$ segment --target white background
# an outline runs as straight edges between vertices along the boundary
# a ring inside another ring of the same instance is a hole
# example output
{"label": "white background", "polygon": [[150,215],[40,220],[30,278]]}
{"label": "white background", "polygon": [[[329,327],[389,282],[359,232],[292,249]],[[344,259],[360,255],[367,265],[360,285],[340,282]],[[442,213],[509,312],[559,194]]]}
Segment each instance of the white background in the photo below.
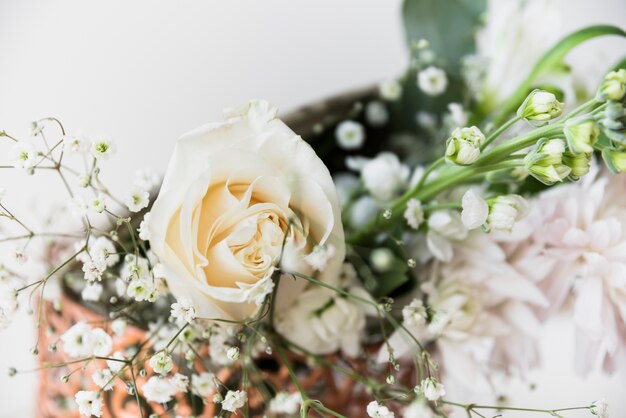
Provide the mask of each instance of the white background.
{"label": "white background", "polygon": [[[400,0],[358,0],[172,1],[0,0],[0,128],[19,136],[27,134],[29,121],[54,114],[73,131],[106,135],[118,142],[118,154],[107,166],[112,190],[124,190],[125,181],[138,168],[148,166],[163,171],[176,137],[190,129],[221,117],[221,109],[254,98],[266,98],[285,111],[321,97],[396,75],[407,65],[400,19]],[[527,391],[527,384],[512,385],[512,402],[545,407],[588,403],[604,395],[612,403],[615,417],[626,416],[625,380],[597,375],[586,381],[572,375],[573,336],[563,320],[549,325],[543,342],[546,366],[531,379],[539,385],[535,392]],[[23,369],[32,366],[33,358],[27,353],[35,334],[29,317],[22,313],[8,331],[0,335],[0,417],[29,417],[34,403],[34,374],[24,374],[9,380],[4,372],[11,364]],[[623,0],[556,2],[562,10],[564,30],[591,23],[612,22],[626,28],[626,4]],[[10,188],[9,202],[15,207],[27,207],[34,199],[19,194],[36,183],[22,175],[0,172],[0,185]],[[36,200],[39,204],[56,199],[59,183],[49,180]],[[578,60],[585,65],[584,51]]]}

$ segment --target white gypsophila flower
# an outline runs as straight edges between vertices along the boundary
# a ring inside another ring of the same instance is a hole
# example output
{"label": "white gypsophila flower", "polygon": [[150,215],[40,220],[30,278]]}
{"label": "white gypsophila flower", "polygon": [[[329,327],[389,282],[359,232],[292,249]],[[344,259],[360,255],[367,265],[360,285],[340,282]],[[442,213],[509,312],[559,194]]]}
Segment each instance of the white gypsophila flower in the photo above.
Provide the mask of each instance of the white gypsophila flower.
{"label": "white gypsophila flower", "polygon": [[387,80],[380,83],[379,88],[379,94],[382,99],[389,101],[397,101],[402,95],[402,85],[396,80]]}
{"label": "white gypsophila flower", "polygon": [[98,301],[103,293],[103,286],[98,283],[87,283],[81,292],[81,298],[86,301]]}
{"label": "white gypsophila flower", "polygon": [[450,120],[455,127],[462,127],[467,125],[468,119],[468,114],[460,103],[456,103],[452,102],[454,103],[449,103],[447,107],[449,112]]}
{"label": "white gypsophila flower", "polygon": [[409,305],[404,306],[402,310],[402,317],[403,315],[404,324],[410,327],[418,327],[422,326],[426,324],[427,317],[427,313],[426,309],[422,300],[416,298],[411,301]]}
{"label": "white gypsophila flower", "polygon": [[129,211],[134,212],[138,212],[140,211],[149,205],[149,192],[144,189],[138,187],[134,187],[128,195],[124,202],[129,210]]}
{"label": "white gypsophila flower", "polygon": [[175,373],[170,379],[170,381],[174,386],[178,392],[188,393],[189,381],[189,377],[185,375],[183,375],[179,373]]}
{"label": "white gypsophila flower", "polygon": [[138,230],[139,237],[141,240],[148,241],[150,238],[150,230],[149,226],[150,218],[150,212],[149,212],[144,215],[143,219],[140,224]]}
{"label": "white gypsophila flower", "polygon": [[111,329],[114,333],[116,335],[120,337],[124,335],[125,332],[128,325],[127,321],[122,318],[118,318],[111,322]]}
{"label": "white gypsophila flower", "polygon": [[278,392],[275,396],[270,402],[268,408],[270,413],[287,415],[290,416],[298,413],[302,402],[302,398],[299,392],[290,393],[286,392]]}
{"label": "white gypsophila flower", "polygon": [[480,156],[481,148],[485,142],[486,138],[479,128],[473,126],[471,127],[455,128],[452,132],[446,143],[445,157],[448,162],[460,165],[472,165]]}
{"label": "white gypsophila flower", "polygon": [[489,206],[486,201],[482,198],[474,188],[469,188],[464,194],[462,198],[462,209],[461,216],[464,226],[468,229],[475,229],[481,227],[487,220],[489,213]]}
{"label": "white gypsophila flower", "polygon": [[106,368],[107,369],[98,370],[92,375],[92,379],[95,384],[103,390],[106,391],[112,390],[114,381],[114,373],[110,369]]}
{"label": "white gypsophila flower", "polygon": [[229,360],[234,361],[238,360],[240,355],[240,349],[237,347],[231,347],[227,349],[226,354]]}
{"label": "white gypsophila flower", "polygon": [[385,406],[381,404],[376,401],[373,401],[368,404],[366,409],[367,415],[371,418],[395,418],[395,414],[391,411]]}
{"label": "white gypsophila flower", "polygon": [[371,126],[376,127],[381,127],[385,125],[389,120],[389,113],[387,109],[385,104],[379,101],[371,101],[366,105],[365,110],[365,119],[367,123]]}
{"label": "white gypsophila flower", "polygon": [[178,391],[177,386],[172,383],[170,379],[155,376],[151,376],[142,388],[143,394],[148,401],[164,404],[170,401]]}
{"label": "white gypsophila flower", "polygon": [[93,347],[92,351],[93,355],[100,356],[100,357],[107,356],[112,350],[113,344],[111,336],[108,334],[101,328],[96,328],[91,331],[90,337],[92,341]]}
{"label": "white gypsophila flower", "polygon": [[191,377],[191,389],[192,393],[202,398],[205,398],[215,391],[217,387],[216,384],[216,376],[212,373],[207,372],[203,372],[199,374],[193,374]]}
{"label": "white gypsophila flower", "polygon": [[444,386],[434,379],[434,378],[430,377],[421,381],[420,386],[420,392],[430,401],[436,401],[445,396],[445,391]]}
{"label": "white gypsophila flower", "polygon": [[80,391],[76,393],[75,398],[80,414],[89,417],[93,416],[100,417],[102,414],[102,406],[103,402],[99,392],[97,391]]}
{"label": "white gypsophila flower", "polygon": [[77,177],[77,185],[82,188],[86,188],[90,185],[91,181],[91,177],[88,175],[80,175],[78,176]]}
{"label": "white gypsophila flower", "polygon": [[118,372],[124,367],[125,363],[125,359],[124,355],[120,351],[116,351],[111,355],[108,356],[109,360],[106,360],[107,367],[113,372],[116,373]]}
{"label": "white gypsophila flower", "polygon": [[338,144],[342,149],[349,150],[354,150],[360,148],[363,144],[366,136],[364,127],[360,123],[350,120],[345,120],[337,125],[335,132],[335,136]]}
{"label": "white gypsophila flower", "polygon": [[171,305],[171,317],[179,321],[183,321],[189,323],[193,322],[196,317],[196,310],[192,304],[191,299],[182,296],[179,300]]}
{"label": "white gypsophila flower", "polygon": [[15,168],[29,170],[33,168],[37,162],[37,157],[38,153],[34,145],[28,142],[19,141],[14,144],[9,153],[9,158]]}
{"label": "white gypsophila flower", "polygon": [[594,401],[590,409],[592,414],[597,416],[599,418],[609,418],[610,416],[610,409],[608,404],[604,398],[599,401]]}
{"label": "white gypsophila flower", "polygon": [[525,199],[518,195],[507,195],[503,196],[499,196],[489,205],[489,214],[487,220],[488,227],[498,230],[510,232],[513,228],[514,224],[528,214],[528,204]]}
{"label": "white gypsophila flower", "polygon": [[316,245],[313,250],[310,254],[304,257],[305,262],[312,267],[315,271],[323,271],[326,267],[329,261],[335,254],[335,247],[332,245]]}
{"label": "white gypsophila flower", "polygon": [[124,263],[120,270],[120,275],[123,280],[129,281],[136,278],[150,278],[150,264],[147,258],[142,257],[138,257],[132,254],[127,254],[124,259]]}
{"label": "white gypsophila flower", "polygon": [[82,136],[76,135],[65,135],[63,138],[63,148],[64,152],[79,154],[84,154],[88,152],[90,148],[90,144],[89,140]]}
{"label": "white gypsophila flower", "polygon": [[88,209],[93,212],[98,213],[103,213],[106,208],[106,204],[105,199],[103,195],[99,195],[89,200],[88,205]]}
{"label": "white gypsophila flower", "polygon": [[398,192],[405,188],[409,179],[410,171],[409,167],[401,163],[397,155],[390,152],[381,152],[375,158],[365,161],[361,169],[361,177],[365,186],[372,196],[378,200],[385,202],[394,198]]}
{"label": "white gypsophila flower", "polygon": [[110,157],[115,151],[115,144],[111,141],[107,139],[95,139],[91,144],[90,150],[93,157],[97,159],[106,159]]}
{"label": "white gypsophila flower", "polygon": [[416,230],[420,227],[424,220],[424,213],[421,202],[419,200],[412,198],[407,203],[407,205],[403,215],[406,220],[408,225],[412,228]]}
{"label": "white gypsophila flower", "polygon": [[106,264],[99,260],[89,260],[83,264],[82,270],[84,273],[84,279],[89,282],[100,281],[102,277],[102,275],[106,269]]}
{"label": "white gypsophila flower", "polygon": [[93,354],[94,341],[91,335],[91,328],[84,322],[78,322],[62,334],[61,339],[65,353],[72,357],[86,357]]}
{"label": "white gypsophila flower", "polygon": [[97,238],[92,241],[90,239],[88,250],[92,260],[96,260],[100,263],[104,263],[106,266],[111,267],[115,265],[119,262],[120,257],[116,250],[114,243],[106,237],[102,236]]}
{"label": "white gypsophila flower", "polygon": [[147,301],[154,302],[158,296],[158,291],[155,285],[154,280],[148,277],[139,277],[131,279],[126,290],[127,295],[137,301]]}
{"label": "white gypsophila flower", "polygon": [[160,185],[161,179],[158,173],[150,169],[141,169],[136,171],[134,180],[132,184],[143,190],[152,191]]}
{"label": "white gypsophila flower", "polygon": [[434,66],[430,66],[418,72],[417,81],[418,87],[426,94],[430,96],[437,96],[442,94],[446,90],[448,83],[447,75],[443,69]]}
{"label": "white gypsophila flower", "polygon": [[160,351],[153,355],[150,359],[149,363],[154,372],[162,375],[166,375],[172,370],[174,365],[172,357],[164,351]]}
{"label": "white gypsophila flower", "polygon": [[226,395],[224,399],[221,403],[222,403],[222,409],[230,412],[234,412],[238,409],[244,406],[247,401],[247,392],[239,390],[232,391],[234,390],[229,390]]}

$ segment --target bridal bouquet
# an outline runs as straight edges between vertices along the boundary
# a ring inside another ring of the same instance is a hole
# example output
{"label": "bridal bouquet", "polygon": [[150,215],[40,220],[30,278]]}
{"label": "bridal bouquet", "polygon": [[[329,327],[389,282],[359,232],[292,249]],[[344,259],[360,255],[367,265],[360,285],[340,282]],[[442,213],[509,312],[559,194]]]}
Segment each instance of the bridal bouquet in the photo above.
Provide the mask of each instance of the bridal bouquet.
{"label": "bridal bouquet", "polygon": [[259,99],[225,111],[224,121],[207,124],[178,138],[164,176],[141,170],[124,194],[111,191],[102,179],[103,161],[114,158],[116,145],[109,139],[72,134],[57,118],[34,121],[30,138],[2,131],[0,136],[13,144],[7,169],[57,177],[68,202],[33,224],[12,210],[7,200],[35,195],[36,191],[2,190],[3,242],[12,258],[2,265],[0,280],[0,327],[7,326],[19,304],[29,307],[40,333],[32,354],[41,356],[42,416],[180,417],[281,416],[390,417],[504,416],[509,409],[563,418],[573,409],[608,418],[606,402],[536,409],[510,405],[501,396],[491,406],[461,402],[459,397],[492,388],[495,377],[522,373],[539,363],[537,344],[544,319],[567,309],[577,330],[577,369],[584,375],[600,363],[605,372],[626,372],[626,178],[618,173],[626,171],[626,70],[623,65],[611,68],[590,94],[573,87],[562,58],[581,42],[602,35],[626,36],[618,27],[594,26],[570,34],[548,50],[506,98],[493,88],[468,33],[478,27],[481,2],[469,3],[446,38],[435,36],[437,16],[424,14],[423,2],[406,1],[404,10],[411,55],[410,69],[396,79],[303,109],[282,120],[274,106]]}

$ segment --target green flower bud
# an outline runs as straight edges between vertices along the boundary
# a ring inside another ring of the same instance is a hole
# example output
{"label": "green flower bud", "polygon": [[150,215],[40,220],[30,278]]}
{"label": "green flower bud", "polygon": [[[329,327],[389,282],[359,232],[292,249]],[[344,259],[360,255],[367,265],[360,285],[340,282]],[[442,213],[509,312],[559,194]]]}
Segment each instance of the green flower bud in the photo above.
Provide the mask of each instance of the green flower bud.
{"label": "green flower bud", "polygon": [[475,126],[470,127],[457,128],[452,132],[451,137],[447,140],[445,156],[446,160],[454,164],[463,165],[472,165],[480,156],[480,149],[485,141],[485,135]]}
{"label": "green flower bud", "polygon": [[599,128],[595,122],[591,120],[579,121],[574,120],[566,122],[564,129],[564,133],[567,140],[569,150],[573,153],[592,153],[594,148],[593,147],[598,140],[599,132]]}
{"label": "green flower bud", "polygon": [[616,174],[626,172],[626,152],[610,149],[607,148],[602,151],[602,156],[605,163],[611,172]]}
{"label": "green flower bud", "polygon": [[536,146],[524,159],[524,163],[526,168],[531,175],[544,184],[549,185],[562,181],[570,174],[572,169],[563,163],[563,155],[566,149],[565,142],[563,139],[544,139],[538,142]]}
{"label": "green flower bud", "polygon": [[573,180],[577,180],[589,172],[592,155],[592,153],[581,153],[575,154],[568,150],[563,154],[563,160],[564,164],[571,168],[569,178]]}
{"label": "green flower bud", "polygon": [[555,118],[561,115],[564,105],[563,103],[559,102],[554,94],[549,92],[537,89],[531,92],[517,111],[517,115],[521,118],[531,121],[541,122],[546,122]]}
{"label": "green flower bud", "polygon": [[620,69],[618,70],[609,72],[604,78],[599,88],[597,95],[597,99],[604,101],[609,100],[620,101],[626,94],[626,69]]}

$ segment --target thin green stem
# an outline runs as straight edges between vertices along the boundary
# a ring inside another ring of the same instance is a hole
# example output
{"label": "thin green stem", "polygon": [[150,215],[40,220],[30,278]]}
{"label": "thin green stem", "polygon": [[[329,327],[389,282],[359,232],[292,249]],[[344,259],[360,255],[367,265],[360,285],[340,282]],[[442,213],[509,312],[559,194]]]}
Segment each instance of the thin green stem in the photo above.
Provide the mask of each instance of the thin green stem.
{"label": "thin green stem", "polygon": [[502,125],[488,136],[485,142],[481,147],[481,150],[483,150],[495,140],[503,133],[516,123],[522,119],[518,116],[515,116],[508,121]]}

